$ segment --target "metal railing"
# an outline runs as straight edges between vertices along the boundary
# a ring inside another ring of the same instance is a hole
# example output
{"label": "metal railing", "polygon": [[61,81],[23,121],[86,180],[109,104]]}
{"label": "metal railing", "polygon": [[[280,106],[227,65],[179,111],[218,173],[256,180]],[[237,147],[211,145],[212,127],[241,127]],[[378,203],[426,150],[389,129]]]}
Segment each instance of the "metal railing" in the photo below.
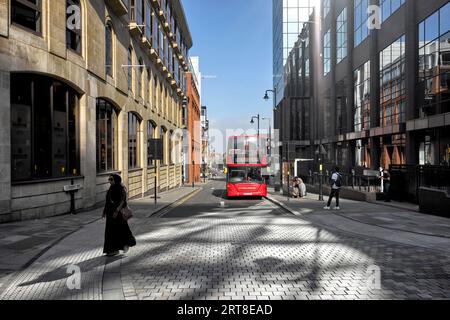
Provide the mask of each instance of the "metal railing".
{"label": "metal railing", "polygon": [[390,165],[391,181],[391,188],[392,198],[397,200],[418,203],[420,188],[425,187],[439,190],[443,190],[450,193],[450,166],[433,166],[411,165]]}
{"label": "metal railing", "polygon": [[[342,178],[342,187],[350,188],[354,190],[362,191],[367,192],[381,192],[381,181],[379,177],[375,176],[370,176],[351,174],[341,174]],[[304,183],[311,185],[320,185],[320,172],[312,172],[307,176],[300,176]],[[327,186],[331,186],[331,178],[332,172],[327,171],[323,173],[322,179],[323,185]]]}

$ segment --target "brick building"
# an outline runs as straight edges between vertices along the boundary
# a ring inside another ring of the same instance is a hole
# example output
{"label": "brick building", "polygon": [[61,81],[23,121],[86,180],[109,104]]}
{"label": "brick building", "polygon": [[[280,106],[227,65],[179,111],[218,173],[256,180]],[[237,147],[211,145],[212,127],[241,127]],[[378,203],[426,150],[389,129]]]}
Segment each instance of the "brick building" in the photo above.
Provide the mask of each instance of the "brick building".
{"label": "brick building", "polygon": [[194,67],[190,60],[189,65],[189,70],[186,74],[187,95],[188,99],[187,120],[187,150],[188,156],[186,157],[187,179],[186,183],[192,184],[194,182],[200,182],[201,178],[201,137],[200,114],[201,102],[200,98],[201,94],[199,81],[201,76],[199,72]]}

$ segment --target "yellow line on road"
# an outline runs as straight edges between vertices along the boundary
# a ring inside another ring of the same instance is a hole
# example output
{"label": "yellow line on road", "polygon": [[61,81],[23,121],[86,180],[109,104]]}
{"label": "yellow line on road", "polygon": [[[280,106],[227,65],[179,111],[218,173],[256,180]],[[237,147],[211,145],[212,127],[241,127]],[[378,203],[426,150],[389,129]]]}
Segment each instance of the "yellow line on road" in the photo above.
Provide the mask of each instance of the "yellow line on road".
{"label": "yellow line on road", "polygon": [[187,196],[174,203],[173,204],[158,215],[159,218],[163,217],[166,214],[176,208],[180,206],[189,200],[203,190],[203,188],[199,188],[201,189],[198,189]]}

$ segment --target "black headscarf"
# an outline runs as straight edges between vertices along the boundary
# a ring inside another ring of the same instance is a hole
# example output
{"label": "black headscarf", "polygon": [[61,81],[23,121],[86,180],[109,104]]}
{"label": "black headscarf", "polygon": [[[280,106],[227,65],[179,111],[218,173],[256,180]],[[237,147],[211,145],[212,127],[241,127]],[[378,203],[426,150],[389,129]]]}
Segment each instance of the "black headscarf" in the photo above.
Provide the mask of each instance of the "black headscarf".
{"label": "black headscarf", "polygon": [[116,174],[111,175],[114,181],[114,185],[111,185],[108,193],[111,200],[116,203],[120,202],[121,198],[122,198],[122,194],[125,189],[125,187],[122,183],[122,179],[120,175]]}

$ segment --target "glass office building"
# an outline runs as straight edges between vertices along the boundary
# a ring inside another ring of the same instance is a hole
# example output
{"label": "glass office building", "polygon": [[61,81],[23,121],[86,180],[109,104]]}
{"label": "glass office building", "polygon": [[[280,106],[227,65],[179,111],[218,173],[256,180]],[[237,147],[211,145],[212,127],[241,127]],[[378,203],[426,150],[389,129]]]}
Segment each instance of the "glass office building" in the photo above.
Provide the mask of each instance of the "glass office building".
{"label": "glass office building", "polygon": [[304,22],[309,21],[309,17],[313,10],[313,9],[320,1],[312,0],[273,0],[273,80],[274,86],[277,90],[277,99],[276,104],[278,105],[284,97],[284,65],[285,65],[290,52],[298,39],[298,36],[302,28]]}

